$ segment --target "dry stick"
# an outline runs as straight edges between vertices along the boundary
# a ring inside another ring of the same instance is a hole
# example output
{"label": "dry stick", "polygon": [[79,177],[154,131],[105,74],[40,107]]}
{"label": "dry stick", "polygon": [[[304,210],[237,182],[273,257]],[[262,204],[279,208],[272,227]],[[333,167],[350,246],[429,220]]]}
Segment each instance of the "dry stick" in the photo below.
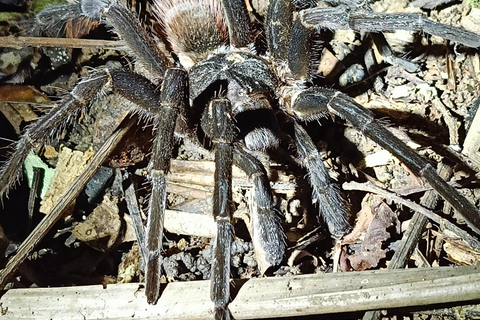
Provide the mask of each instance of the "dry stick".
{"label": "dry stick", "polygon": [[31,230],[33,218],[33,213],[37,196],[39,192],[39,186],[41,178],[43,174],[43,170],[42,168],[34,167],[33,170],[33,175],[32,184],[29,195],[28,204],[28,215],[27,232],[30,232]]}
{"label": "dry stick", "polygon": [[126,44],[122,41],[95,40],[87,39],[65,38],[55,38],[33,37],[21,37],[7,36],[5,37],[0,37],[0,47],[19,49],[27,47],[53,47],[76,48],[97,47],[107,49],[123,50]]}
{"label": "dry stick", "polygon": [[[389,269],[400,269],[405,267],[410,258],[415,247],[419,241],[423,230],[427,222],[428,218],[417,211],[413,216],[409,224],[409,227],[402,238],[388,266]],[[438,193],[433,190],[428,190],[421,199],[421,205],[432,209],[435,207],[438,197]],[[437,171],[440,177],[448,181],[452,174],[452,169],[447,165],[443,163],[439,163]],[[361,320],[378,320],[382,318],[381,310],[375,310],[373,311],[367,311]]]}
{"label": "dry stick", "polygon": [[[420,239],[423,230],[428,219],[426,216],[418,212],[415,212],[409,225],[410,227],[405,233],[388,267],[393,269],[398,268],[404,268],[409,260],[417,243]],[[420,204],[427,208],[433,209],[437,203],[438,193],[433,190],[428,190],[421,199]],[[444,163],[439,163],[437,171],[440,177],[448,181],[453,173],[452,168]]]}
{"label": "dry stick", "polygon": [[132,220],[132,224],[134,229],[141,257],[143,260],[142,264],[142,268],[144,268],[144,264],[146,260],[147,255],[146,254],[145,241],[144,243],[145,233],[143,223],[141,216],[140,210],[138,205],[137,196],[136,196],[133,183],[131,183],[129,187],[125,190],[125,199],[130,216]]}
{"label": "dry stick", "polygon": [[135,118],[131,118],[122,128],[117,131],[105,142],[92,159],[88,166],[83,171],[80,176],[76,179],[70,188],[60,199],[58,203],[53,208],[49,214],[45,216],[33,231],[24,241],[18,249],[15,255],[9,260],[4,269],[0,270],[0,289],[3,290],[20,265],[31,253],[38,244],[49,231],[54,224],[60,219],[65,208],[75,199],[76,199],[86,184],[94,175],[122,138],[126,134],[128,130],[135,122]]}
{"label": "dry stick", "polygon": [[401,198],[393,193],[375,186],[370,182],[365,183],[350,182],[342,184],[343,190],[355,190],[375,193],[392,200],[424,215],[438,224],[442,229],[445,228],[455,233],[458,237],[466,242],[473,249],[480,251],[480,243],[477,238],[472,237],[469,233],[458,227],[454,224],[422,206],[411,201]]}

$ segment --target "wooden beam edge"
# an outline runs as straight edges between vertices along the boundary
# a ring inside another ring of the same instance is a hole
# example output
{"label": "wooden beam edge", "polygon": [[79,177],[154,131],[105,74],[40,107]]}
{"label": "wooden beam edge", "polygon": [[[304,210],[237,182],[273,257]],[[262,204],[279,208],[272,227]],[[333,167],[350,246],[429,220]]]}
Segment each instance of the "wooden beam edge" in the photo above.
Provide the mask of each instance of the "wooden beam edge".
{"label": "wooden beam edge", "polygon": [[[232,289],[237,292],[229,307],[234,319],[253,319],[347,312],[354,311],[428,305],[443,303],[480,301],[480,267],[470,266],[466,267],[395,270],[382,270],[333,274],[308,275],[289,277],[256,278],[244,281],[235,281]],[[172,282],[165,286],[157,305],[148,305],[144,296],[143,286],[139,284],[111,284],[104,288],[100,285],[56,288],[10,289],[0,299],[0,319],[179,319],[212,319],[209,281]]]}

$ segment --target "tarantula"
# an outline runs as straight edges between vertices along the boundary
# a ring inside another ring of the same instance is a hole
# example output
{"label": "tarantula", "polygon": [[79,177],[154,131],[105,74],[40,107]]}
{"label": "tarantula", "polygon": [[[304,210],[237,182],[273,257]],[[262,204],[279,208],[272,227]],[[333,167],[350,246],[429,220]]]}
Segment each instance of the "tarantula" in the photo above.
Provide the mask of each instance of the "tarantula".
{"label": "tarantula", "polygon": [[[375,118],[373,113],[339,91],[315,86],[311,78],[311,55],[315,45],[312,40],[312,34],[323,29],[351,29],[369,32],[391,31],[398,29],[427,32],[472,47],[480,47],[480,36],[464,30],[435,23],[418,14],[376,14],[362,1],[331,0],[328,8],[305,6],[301,9],[288,0],[272,0],[269,5],[265,25],[267,48],[265,56],[257,54],[253,42],[250,18],[244,0],[159,0],[154,3],[155,12],[163,28],[165,43],[156,43],[127,8],[115,0],[82,0],[78,3],[56,6],[40,14],[43,18],[82,16],[87,19],[107,24],[125,41],[131,53],[148,73],[148,77],[125,69],[106,69],[83,79],[59,105],[26,130],[9,160],[0,171],[1,195],[5,194],[21,173],[22,162],[31,148],[54,137],[58,127],[71,120],[101,91],[107,88],[134,103],[134,111],[155,119],[156,134],[149,166],[149,177],[152,187],[148,214],[145,263],[146,295],[149,303],[156,303],[160,293],[159,281],[162,265],[163,216],[166,204],[166,177],[174,143],[175,125],[181,121],[188,132],[202,130],[215,150],[215,177],[213,213],[217,226],[212,273],[211,295],[216,319],[228,319],[230,246],[232,239],[232,163],[236,164],[254,180],[255,204],[252,219],[253,241],[257,255],[269,265],[277,265],[282,261],[286,245],[280,219],[276,211],[265,169],[247,150],[265,150],[278,147],[283,139],[295,146],[298,160],[307,170],[315,201],[331,235],[340,239],[351,229],[346,216],[346,208],[338,187],[331,179],[314,144],[301,123],[319,119],[329,113],[344,119],[397,157],[413,172],[424,179],[463,216],[471,229],[480,234],[479,210],[438,176],[434,168],[397,138]],[[281,132],[279,118],[290,123],[291,132]]]}

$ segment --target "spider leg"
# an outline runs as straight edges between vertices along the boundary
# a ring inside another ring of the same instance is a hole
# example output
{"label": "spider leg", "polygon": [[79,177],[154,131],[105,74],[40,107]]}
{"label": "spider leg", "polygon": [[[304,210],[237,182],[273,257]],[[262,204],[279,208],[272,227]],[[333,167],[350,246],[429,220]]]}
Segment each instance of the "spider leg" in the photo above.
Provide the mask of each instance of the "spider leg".
{"label": "spider leg", "polygon": [[287,61],[289,49],[290,34],[290,30],[292,23],[293,14],[291,1],[283,0],[272,0],[270,2],[265,20],[265,26],[267,39],[267,43],[270,54],[274,59],[281,61]]}
{"label": "spider leg", "polygon": [[121,69],[104,70],[81,81],[63,101],[63,103],[39,119],[36,123],[29,127],[16,145],[11,158],[0,171],[1,193],[5,193],[21,172],[22,164],[29,151],[38,144],[54,138],[58,128],[66,125],[96,96],[98,92],[107,87],[135,104],[138,112],[150,116],[154,115],[158,129],[158,133],[154,143],[153,157],[150,163],[150,177],[152,185],[152,193],[149,210],[149,218],[147,222],[148,233],[146,239],[148,258],[146,262],[146,291],[148,302],[155,303],[158,299],[163,227],[163,217],[166,194],[165,176],[168,172],[171,153],[173,146],[173,135],[177,116],[181,109],[185,109],[187,104],[188,89],[186,72],[182,69],[173,68],[167,70],[160,94],[156,85],[140,75]]}
{"label": "spider leg", "polygon": [[[311,46],[310,40],[312,31],[304,27],[299,18],[292,22],[292,6],[290,1],[284,0],[271,1],[267,16],[267,39],[269,50],[273,56],[279,59],[286,59],[292,76],[298,83],[308,80],[310,76],[310,54]],[[294,139],[297,146],[297,153],[301,162],[308,172],[310,183],[313,189],[313,198],[318,202],[318,206],[331,234],[336,237],[342,237],[351,229],[346,217],[346,208],[337,185],[333,183],[312,140],[301,126],[295,123],[294,128]],[[289,50],[280,50],[283,45]],[[295,89],[285,88],[287,92]]]}
{"label": "spider leg", "polygon": [[298,18],[293,21],[293,10],[291,1],[285,0],[272,0],[268,8],[266,19],[266,31],[268,50],[274,59],[278,61],[287,61],[289,71],[294,79],[305,81],[309,80],[310,73],[311,35],[313,29],[304,27]]}
{"label": "spider leg", "polygon": [[230,265],[231,245],[233,237],[233,226],[231,222],[231,216],[233,212],[232,205],[232,174],[233,152],[233,143],[236,133],[232,115],[230,101],[226,99],[215,99],[210,102],[203,115],[201,124],[204,131],[210,136],[215,147],[215,155],[214,196],[213,213],[217,226],[217,234],[214,241],[214,255],[211,278],[211,299],[214,303],[214,315],[215,319],[230,319],[228,307],[230,295]]}
{"label": "spider leg", "polygon": [[421,177],[433,187],[465,220],[471,229],[480,235],[480,219],[479,210],[455,189],[438,176],[435,169],[425,160],[407,146],[374,118],[374,114],[369,110],[362,107],[351,98],[344,94],[334,90],[326,88],[313,88],[290,93],[291,100],[286,104],[287,112],[291,114],[298,119],[305,121],[313,120],[322,116],[327,111],[344,119],[368,137],[390,152],[407,166],[412,172]]}
{"label": "spider leg", "polygon": [[150,177],[152,187],[147,224],[146,228],[147,232],[145,240],[148,257],[146,261],[146,295],[149,303],[156,303],[159,297],[160,291],[160,282],[162,259],[163,224],[166,199],[166,176],[169,170],[174,138],[174,132],[176,120],[180,110],[185,109],[187,105],[186,99],[188,90],[187,83],[187,73],[182,69],[168,69],[161,90],[161,106],[155,120],[157,123],[157,132],[152,151],[153,155],[149,165]]}
{"label": "spider leg", "polygon": [[[113,27],[115,32],[123,39],[133,54],[142,64],[147,70],[159,78],[163,77],[166,70],[172,64],[165,54],[160,50],[158,45],[146,31],[134,14],[123,4],[115,0],[82,0],[79,2],[48,7],[40,12],[37,20],[41,19],[40,25],[36,27],[38,32],[42,32],[42,29],[61,29],[66,24],[67,20],[80,17],[84,17],[93,21],[103,22]],[[53,25],[48,24],[51,20]],[[57,20],[60,16],[60,21]]]}
{"label": "spider leg", "polygon": [[22,165],[30,150],[41,143],[45,143],[56,137],[58,132],[73,121],[81,110],[88,106],[88,104],[97,94],[105,86],[109,83],[110,78],[107,73],[96,73],[79,82],[72,91],[65,96],[63,100],[48,113],[39,118],[36,122],[28,126],[21,138],[15,144],[7,162],[3,163],[0,173],[0,196],[6,194],[10,188],[19,180],[22,172]]}
{"label": "spider leg", "polygon": [[[309,59],[312,46],[311,39],[312,28],[306,27],[302,24],[301,20],[297,19],[292,24],[292,7],[291,2],[283,0],[277,0],[271,2],[267,13],[265,25],[266,26],[268,46],[270,54],[273,58],[279,61],[288,61],[290,70],[296,79],[308,80],[308,76],[310,69],[310,63]],[[388,63],[400,66],[410,72],[418,71],[418,66],[408,60],[397,57],[392,51],[390,47],[381,33],[372,33],[371,38],[379,49],[384,60]]]}
{"label": "spider leg", "polygon": [[251,43],[250,34],[250,20],[246,6],[245,1],[241,0],[222,0],[222,6],[225,14],[228,27],[229,33],[230,44],[236,47],[245,47]]}
{"label": "spider leg", "polygon": [[[166,72],[159,96],[155,86],[139,75],[128,72],[118,72],[112,77],[115,81],[115,91],[126,97],[148,113],[155,115],[155,127],[157,131],[153,146],[152,155],[149,165],[149,178],[151,182],[152,189],[148,212],[148,216],[146,228],[147,232],[145,239],[146,251],[145,264],[146,268],[145,275],[147,302],[155,304],[160,296],[160,281],[162,262],[162,255],[163,225],[166,200],[166,176],[169,170],[174,138],[174,131],[177,118],[180,112],[186,109],[188,104],[188,78],[185,70],[178,68],[171,68]],[[132,77],[137,78],[133,86],[131,81]]]}
{"label": "spider leg", "polygon": [[313,199],[317,200],[320,212],[332,236],[340,238],[349,232],[351,228],[349,223],[346,218],[347,216],[347,209],[346,204],[341,195],[340,188],[332,181],[317,149],[310,137],[300,124],[295,123],[294,128],[298,156],[304,167],[307,169],[310,183],[313,189]]}
{"label": "spider leg", "polygon": [[282,228],[280,214],[274,209],[274,202],[267,174],[261,162],[252,155],[247,152],[238,144],[235,146],[233,158],[235,163],[252,179],[254,184],[253,188],[254,200],[251,215],[252,239],[257,259],[262,273],[266,271],[271,266],[279,265],[283,259],[284,253],[286,249],[286,242],[285,235]]}
{"label": "spider leg", "polygon": [[299,19],[307,29],[324,28],[335,30],[350,30],[350,29],[367,32],[377,32],[401,30],[414,31],[421,31],[459,43],[469,47],[475,48],[480,46],[480,35],[466,30],[434,22],[419,13],[376,13],[365,10],[346,10],[347,8],[343,6],[329,8],[314,8],[302,10],[299,14]]}

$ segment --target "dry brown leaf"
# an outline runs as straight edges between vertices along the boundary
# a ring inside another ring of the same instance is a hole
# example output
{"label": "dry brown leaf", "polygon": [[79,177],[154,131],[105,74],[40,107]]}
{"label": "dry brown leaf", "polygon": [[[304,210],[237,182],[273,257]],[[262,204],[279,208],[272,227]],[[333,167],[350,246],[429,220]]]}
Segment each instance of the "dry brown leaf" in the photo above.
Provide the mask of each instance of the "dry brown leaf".
{"label": "dry brown leaf", "polygon": [[376,267],[381,259],[385,258],[388,251],[388,249],[383,249],[383,243],[391,237],[390,230],[393,225],[396,233],[400,233],[400,223],[397,217],[387,204],[385,204],[379,197],[373,196],[371,203],[371,209],[375,214],[373,219],[368,227],[368,229],[359,251],[349,256],[348,259],[351,265],[354,270],[360,271]]}
{"label": "dry brown leaf", "polygon": [[80,18],[71,19],[67,20],[65,28],[66,38],[80,38],[85,36],[94,29],[98,27],[99,22],[89,19],[85,17],[78,17]]}
{"label": "dry brown leaf", "polygon": [[117,204],[110,200],[108,196],[105,196],[101,204],[96,207],[92,213],[88,216],[86,220],[76,225],[72,231],[76,238],[83,242],[84,242],[94,249],[104,252],[113,247],[121,234],[122,221],[120,220],[119,211]]}
{"label": "dry brown leaf", "polygon": [[369,193],[362,199],[361,210],[357,214],[356,221],[353,230],[349,234],[345,236],[342,242],[344,244],[353,244],[357,242],[361,237],[364,232],[366,232],[370,224],[374,217],[371,206],[369,201],[371,197]]}
{"label": "dry brown leaf", "polygon": [[0,101],[5,102],[29,103],[42,104],[51,104],[50,100],[47,96],[36,89],[35,87],[26,85],[0,85]]}

